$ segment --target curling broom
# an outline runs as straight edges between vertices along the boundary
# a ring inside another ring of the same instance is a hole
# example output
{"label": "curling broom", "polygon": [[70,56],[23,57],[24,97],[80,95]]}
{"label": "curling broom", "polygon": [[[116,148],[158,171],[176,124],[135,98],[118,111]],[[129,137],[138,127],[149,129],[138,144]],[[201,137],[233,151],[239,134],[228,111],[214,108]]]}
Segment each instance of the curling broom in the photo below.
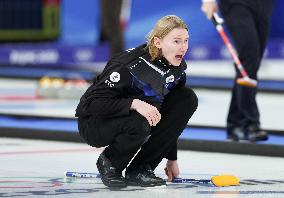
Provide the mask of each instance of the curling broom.
{"label": "curling broom", "polygon": [[[239,185],[239,180],[236,176],[230,175],[220,175],[216,176],[213,176],[210,180],[204,179],[198,179],[180,178],[175,178],[170,182],[175,183],[183,183],[202,184],[214,184],[214,185],[219,187],[228,186],[234,186]],[[81,172],[67,171],[66,170],[64,174],[66,177],[85,178],[100,178],[100,175],[95,173]]]}
{"label": "curling broom", "polygon": [[212,22],[213,22],[217,30],[225,44],[231,55],[235,63],[237,68],[239,71],[241,75],[241,77],[237,79],[237,84],[244,86],[251,87],[256,87],[257,85],[257,81],[249,77],[246,71],[242,65],[240,60],[237,55],[237,54],[232,45],[227,35],[226,34],[222,25],[223,21],[223,19],[219,17],[217,13],[214,13],[212,18]]}

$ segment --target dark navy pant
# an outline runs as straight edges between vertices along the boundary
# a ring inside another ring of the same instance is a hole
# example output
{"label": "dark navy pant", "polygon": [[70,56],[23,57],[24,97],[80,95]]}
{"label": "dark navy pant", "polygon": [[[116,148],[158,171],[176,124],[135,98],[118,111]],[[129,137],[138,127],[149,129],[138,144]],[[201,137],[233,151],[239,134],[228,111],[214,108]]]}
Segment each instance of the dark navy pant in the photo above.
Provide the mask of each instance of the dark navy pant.
{"label": "dark navy pant", "polygon": [[[252,78],[257,80],[257,75],[264,52],[270,28],[271,18],[274,2],[273,0],[219,0],[219,7],[225,21],[225,24],[232,38],[240,59],[249,76]],[[228,130],[238,127],[245,129],[253,125],[259,127],[260,123],[259,121],[260,117],[256,100],[257,88],[250,88],[241,86],[235,83],[232,92],[232,96],[227,121]],[[236,78],[241,77],[237,70],[237,74]]]}

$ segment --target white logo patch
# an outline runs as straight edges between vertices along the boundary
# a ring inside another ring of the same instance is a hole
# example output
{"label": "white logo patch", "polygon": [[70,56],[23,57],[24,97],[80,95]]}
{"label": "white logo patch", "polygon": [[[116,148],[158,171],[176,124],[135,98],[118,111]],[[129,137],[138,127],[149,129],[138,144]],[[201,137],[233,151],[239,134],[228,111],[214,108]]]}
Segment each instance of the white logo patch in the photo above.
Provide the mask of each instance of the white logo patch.
{"label": "white logo patch", "polygon": [[135,49],[136,48],[131,48],[129,49],[125,50],[128,52],[129,52]]}
{"label": "white logo patch", "polygon": [[120,79],[120,74],[117,72],[113,72],[110,76],[110,80],[113,82],[118,82]]}
{"label": "white logo patch", "polygon": [[105,79],[105,83],[110,87],[114,87],[115,85],[107,79],[106,81]]}
{"label": "white logo patch", "polygon": [[166,83],[174,82],[174,76],[172,74],[170,77],[169,75],[166,79]]}

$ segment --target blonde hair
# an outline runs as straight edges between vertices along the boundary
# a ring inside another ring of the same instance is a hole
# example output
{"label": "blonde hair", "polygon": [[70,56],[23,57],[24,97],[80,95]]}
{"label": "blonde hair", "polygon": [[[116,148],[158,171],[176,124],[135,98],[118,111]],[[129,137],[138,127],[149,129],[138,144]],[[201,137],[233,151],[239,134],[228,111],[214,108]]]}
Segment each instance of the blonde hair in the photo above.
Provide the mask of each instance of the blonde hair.
{"label": "blonde hair", "polygon": [[147,36],[147,48],[149,49],[149,53],[151,57],[152,60],[154,60],[162,57],[162,54],[161,50],[157,48],[154,44],[154,38],[157,37],[161,39],[165,37],[169,32],[176,28],[183,28],[187,30],[188,32],[188,28],[184,21],[182,19],[175,15],[167,15],[158,20],[154,27],[149,33]]}

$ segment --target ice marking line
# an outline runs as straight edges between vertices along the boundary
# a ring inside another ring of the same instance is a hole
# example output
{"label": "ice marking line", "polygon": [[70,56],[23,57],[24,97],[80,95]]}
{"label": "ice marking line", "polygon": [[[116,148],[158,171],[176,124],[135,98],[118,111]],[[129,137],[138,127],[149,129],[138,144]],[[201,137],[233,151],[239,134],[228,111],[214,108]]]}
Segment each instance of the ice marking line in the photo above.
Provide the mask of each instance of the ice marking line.
{"label": "ice marking line", "polygon": [[272,183],[273,182],[262,181],[251,179],[242,180],[245,182],[255,183],[266,184],[274,184],[274,182]]}
{"label": "ice marking line", "polygon": [[[12,188],[36,188],[40,187],[41,188],[45,188],[56,187],[63,186],[64,184],[63,182],[55,181],[40,182],[36,181],[31,181],[21,180],[23,181],[17,180],[11,180],[9,181],[0,181],[1,184],[14,183],[14,184],[19,183],[29,183],[27,184],[29,185],[25,184],[27,186],[0,186],[1,189]],[[34,184],[40,184],[40,186],[36,185]]]}
{"label": "ice marking line", "polygon": [[284,194],[284,191],[243,191],[239,190],[241,191],[197,191],[197,194],[219,194],[217,195],[222,194]]}
{"label": "ice marking line", "polygon": [[0,181],[0,183],[7,183],[20,182],[31,182],[33,181],[29,181],[21,180],[23,181],[17,180],[11,180],[13,181],[9,180],[10,181],[6,180],[8,181],[5,180],[4,181]]}
{"label": "ice marking line", "polygon": [[256,183],[252,183],[241,181],[240,180],[240,184],[243,185],[259,185]]}
{"label": "ice marking line", "polygon": [[284,179],[283,181],[279,180],[266,180],[269,181],[277,183],[284,183]]}
{"label": "ice marking line", "polygon": [[20,188],[34,188],[30,186],[16,186],[18,187],[13,186],[9,186],[1,187],[0,185],[0,189],[13,188],[11,189]]}
{"label": "ice marking line", "polygon": [[[16,179],[23,179],[21,178],[26,179],[47,179],[54,180],[58,181],[56,180],[61,179],[61,178],[52,177],[38,176],[40,177],[34,176],[21,176],[23,177],[19,176],[11,176],[1,177],[0,175],[0,179],[8,179],[6,178],[10,179],[15,178]],[[21,180],[14,180],[13,181],[20,181]],[[29,182],[31,181],[26,181]],[[11,181],[11,180],[8,180],[10,181]],[[22,180],[21,181],[24,181]]]}
{"label": "ice marking line", "polygon": [[13,95],[7,96],[2,96],[1,94],[0,99],[1,100],[6,100],[11,101],[12,99],[12,101],[27,100],[38,100],[42,99],[41,97],[37,96],[16,96],[18,95],[12,96]]}
{"label": "ice marking line", "polygon": [[52,150],[46,150],[30,151],[16,151],[4,152],[0,152],[0,155],[10,155],[27,154],[45,154],[56,153],[60,153],[77,152],[86,152],[97,151],[101,151],[104,149],[102,148],[95,148],[91,149],[90,148],[86,149],[68,149]]}

